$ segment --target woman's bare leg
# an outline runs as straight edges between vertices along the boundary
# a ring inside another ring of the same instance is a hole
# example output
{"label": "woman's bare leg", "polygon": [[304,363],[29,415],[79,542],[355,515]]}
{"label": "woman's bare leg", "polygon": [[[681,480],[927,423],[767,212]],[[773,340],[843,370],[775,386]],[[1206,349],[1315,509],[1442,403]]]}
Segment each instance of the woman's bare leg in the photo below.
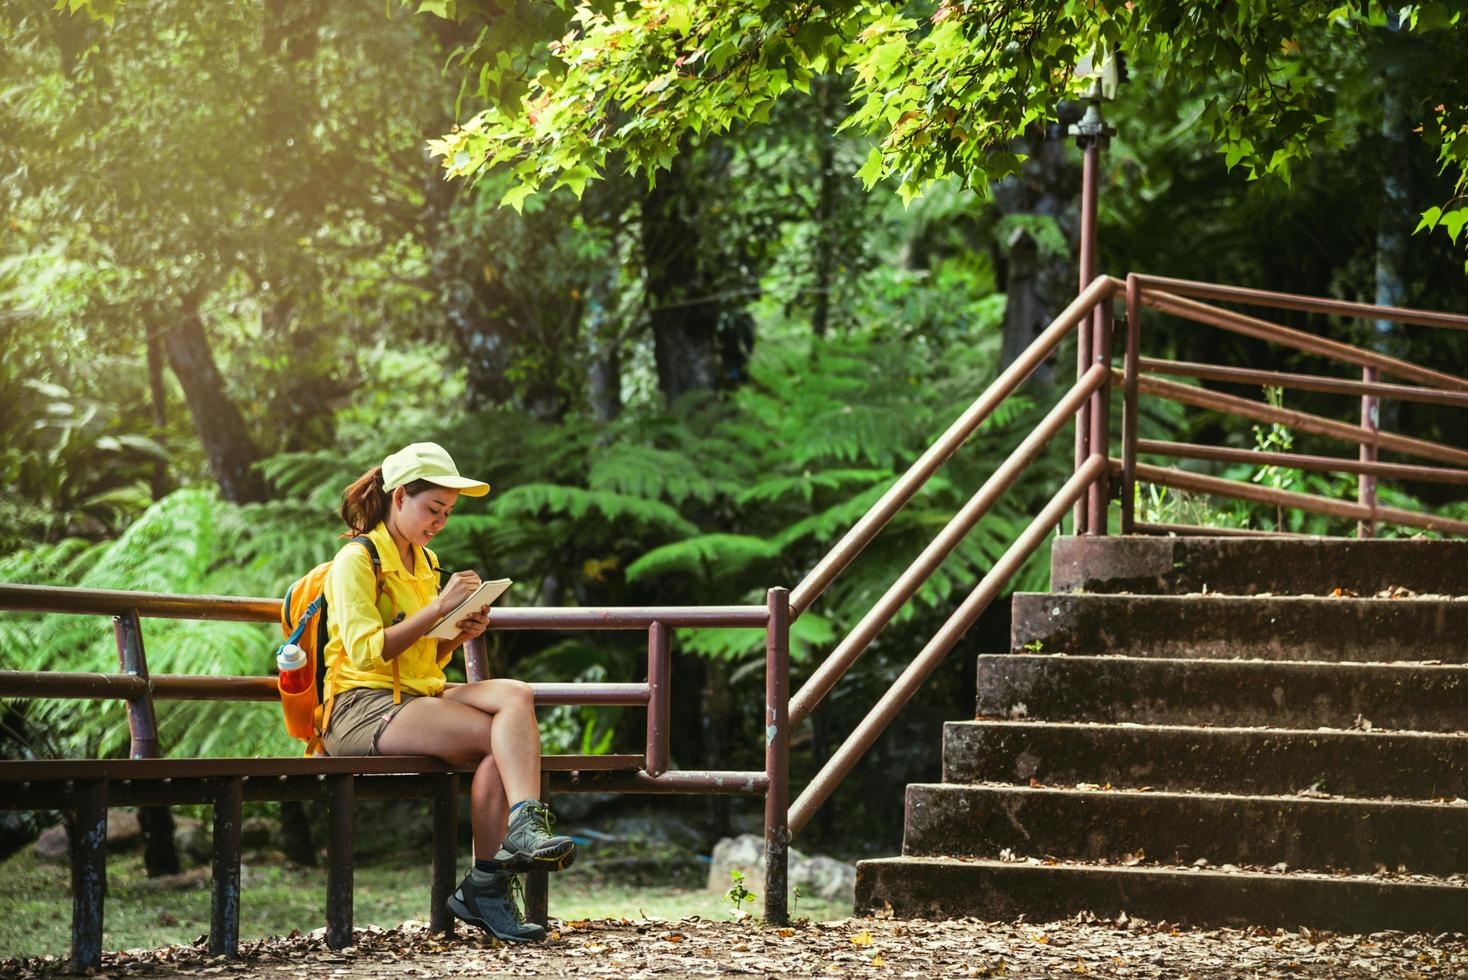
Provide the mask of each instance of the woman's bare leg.
{"label": "woman's bare leg", "polygon": [[474,855],[476,859],[491,860],[505,838],[508,819],[508,803],[503,785],[493,755],[486,755],[476,770],[471,786],[471,819],[474,842]]}
{"label": "woman's bare leg", "polygon": [[534,708],[532,691],[528,684],[510,679],[495,679],[464,685],[444,692],[443,701],[464,705],[492,717],[489,748],[496,761],[507,798],[512,805],[526,799],[539,800],[541,773],[540,734]]}
{"label": "woman's bare leg", "polygon": [[495,758],[488,752],[491,740],[491,717],[475,708],[444,699],[424,697],[413,700],[399,711],[378,739],[378,751],[384,755],[430,755],[455,765],[477,764],[471,787],[471,810],[475,857],[492,860],[506,834],[508,802]]}

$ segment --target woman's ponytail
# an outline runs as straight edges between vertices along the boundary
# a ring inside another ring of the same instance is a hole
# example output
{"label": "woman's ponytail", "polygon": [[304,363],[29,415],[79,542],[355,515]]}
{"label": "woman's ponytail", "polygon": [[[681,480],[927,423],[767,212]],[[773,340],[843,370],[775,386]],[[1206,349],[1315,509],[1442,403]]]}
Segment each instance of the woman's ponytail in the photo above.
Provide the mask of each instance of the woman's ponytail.
{"label": "woman's ponytail", "polygon": [[365,534],[388,517],[391,499],[383,487],[382,467],[378,466],[367,472],[345,490],[339,513],[349,529],[343,537],[353,537]]}

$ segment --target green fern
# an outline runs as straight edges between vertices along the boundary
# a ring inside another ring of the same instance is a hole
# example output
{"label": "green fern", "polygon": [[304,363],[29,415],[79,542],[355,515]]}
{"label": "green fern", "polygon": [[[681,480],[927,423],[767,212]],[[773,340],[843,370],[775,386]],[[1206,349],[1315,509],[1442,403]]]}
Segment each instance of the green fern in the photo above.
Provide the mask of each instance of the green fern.
{"label": "green fern", "polygon": [[710,583],[738,575],[756,563],[767,563],[779,557],[781,549],[777,543],[754,536],[730,534],[708,534],[684,539],[649,551],[627,567],[625,573],[628,582],[674,573],[693,574]]}

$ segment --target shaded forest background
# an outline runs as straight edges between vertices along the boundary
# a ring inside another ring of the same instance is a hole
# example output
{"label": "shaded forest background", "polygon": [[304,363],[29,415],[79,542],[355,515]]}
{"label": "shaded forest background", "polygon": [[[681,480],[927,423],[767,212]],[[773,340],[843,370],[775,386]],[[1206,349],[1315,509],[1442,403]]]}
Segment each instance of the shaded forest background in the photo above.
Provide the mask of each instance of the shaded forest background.
{"label": "shaded forest background", "polygon": [[[942,181],[906,207],[886,183],[867,191],[854,176],[871,146],[835,125],[849,92],[836,76],[780,101],[768,121],[685,141],[655,184],[623,174],[500,208],[510,175],[449,182],[424,147],[469,111],[448,57],[468,39],[461,24],[366,3],[159,1],[122,9],[111,24],[37,5],[6,5],[0,26],[0,581],[235,595],[272,595],[336,548],[335,506],[346,483],[406,441],[437,440],[495,493],[460,509],[436,543],[444,566],[515,578],[514,605],[612,605],[761,602],[768,586],[791,585],[1074,294],[1080,157],[1063,130],[1079,113],[1070,103],[1016,145],[1029,159],[985,195]],[[1454,198],[1434,151],[1413,136],[1412,39],[1384,31],[1379,43],[1337,58],[1332,133],[1283,181],[1232,170],[1197,122],[1206,93],[1159,84],[1139,62],[1106,115],[1119,131],[1103,161],[1100,266],[1399,305],[1468,310],[1463,260],[1443,236],[1411,235],[1420,213]],[[1064,350],[962,452],[794,629],[797,685],[1052,403],[1075,358]],[[904,783],[937,778],[938,725],[973,712],[973,654],[1007,647],[1007,611],[997,607],[979,625],[813,824],[805,845],[853,855],[897,848]],[[1070,470],[1060,445],[1029,471],[796,736],[796,777],[812,774]],[[676,637],[674,765],[687,768],[759,767],[762,636],[711,629]],[[641,679],[641,638],[492,633],[494,672],[534,680]],[[173,704],[160,707],[163,742],[174,754],[292,754],[273,705]],[[38,701],[5,709],[4,755],[126,754],[124,711]],[[273,631],[243,625],[150,621],[145,632],[154,672],[266,673]],[[112,670],[112,633],[100,619],[6,615],[0,625],[6,669]],[[1233,336],[1149,316],[1144,354],[1319,371],[1319,364]],[[1463,334],[1296,317],[1285,321],[1463,374],[1468,360]],[[612,708],[543,711],[548,751],[635,750],[642,716]],[[1142,424],[1154,436],[1255,447],[1264,433],[1148,403]],[[1462,420],[1431,406],[1387,406],[1383,427],[1463,446]],[[1172,497],[1148,505],[1186,509],[1186,519],[1272,527],[1274,514]],[[1463,499],[1428,485],[1385,488],[1383,501],[1464,513]],[[710,840],[757,816],[727,801],[691,803]],[[1290,394],[1286,404],[1349,419],[1359,410],[1348,399]],[[1287,485],[1350,497],[1355,482],[1291,474]],[[1015,588],[1043,589],[1048,571],[1043,553],[1028,565]],[[1350,533],[1348,524],[1292,518],[1291,529]],[[1345,454],[1299,435],[1295,449]]]}

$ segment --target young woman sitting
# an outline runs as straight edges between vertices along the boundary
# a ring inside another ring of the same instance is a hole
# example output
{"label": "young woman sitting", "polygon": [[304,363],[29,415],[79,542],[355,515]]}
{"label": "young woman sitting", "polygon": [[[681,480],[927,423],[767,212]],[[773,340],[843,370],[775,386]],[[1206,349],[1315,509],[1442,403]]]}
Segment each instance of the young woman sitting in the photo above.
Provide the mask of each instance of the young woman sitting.
{"label": "young woman sitting", "polygon": [[554,816],[540,799],[541,743],[530,686],[514,679],[492,679],[446,689],[444,669],[456,648],[487,630],[489,607],[474,609],[453,625],[458,634],[444,641],[426,636],[436,623],[472,594],[481,582],[473,571],[454,572],[440,590],[438,563],[428,544],[444,527],[460,496],[481,497],[491,489],[486,483],[461,476],[447,452],[434,443],[414,443],[389,456],[346,489],[340,511],[350,537],[365,536],[375,544],[381,573],[361,543],[347,543],[335,557],[326,581],[329,627],[326,690],[331,706],[323,744],[329,755],[430,755],[456,765],[475,766],[471,792],[474,865],[447,903],[453,915],[506,941],[523,942],[544,939],[545,929],[525,920],[511,893],[516,873],[532,869],[562,870],[575,860],[575,841],[551,832]]}

